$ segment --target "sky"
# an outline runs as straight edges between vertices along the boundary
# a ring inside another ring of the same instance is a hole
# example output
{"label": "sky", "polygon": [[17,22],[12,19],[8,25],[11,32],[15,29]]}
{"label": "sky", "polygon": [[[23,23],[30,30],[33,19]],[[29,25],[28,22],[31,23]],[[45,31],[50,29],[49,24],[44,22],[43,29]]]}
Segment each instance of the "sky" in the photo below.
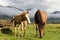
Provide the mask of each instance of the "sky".
{"label": "sky", "polygon": [[12,6],[22,9],[26,10],[24,9],[32,8],[32,11],[31,9],[30,13],[32,17],[33,15],[37,10],[38,9],[43,10],[47,12],[48,16],[50,16],[49,12],[50,13],[54,11],[60,11],[60,0],[0,0],[0,5],[4,6],[4,9],[3,7],[0,7],[0,12],[5,14],[10,15],[20,14],[22,12],[18,10],[13,8],[5,8],[7,6]]}

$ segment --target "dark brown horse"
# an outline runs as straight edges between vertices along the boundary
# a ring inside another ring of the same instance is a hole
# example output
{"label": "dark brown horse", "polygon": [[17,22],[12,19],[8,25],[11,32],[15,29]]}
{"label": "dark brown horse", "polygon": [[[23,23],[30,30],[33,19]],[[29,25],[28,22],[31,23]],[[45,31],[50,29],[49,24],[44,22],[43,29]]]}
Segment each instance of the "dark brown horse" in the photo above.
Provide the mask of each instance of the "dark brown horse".
{"label": "dark brown horse", "polygon": [[18,23],[19,24],[18,31],[18,38],[20,35],[20,29],[23,29],[21,30],[25,32],[23,34],[25,37],[26,29],[27,24],[32,23],[30,21],[29,12],[26,11],[24,12],[19,15],[14,16],[14,18],[10,21],[13,22],[13,26],[15,35],[16,38],[16,31],[15,27]]}
{"label": "dark brown horse", "polygon": [[38,33],[37,32],[39,29],[40,37],[41,39],[44,35],[44,33],[45,25],[47,20],[47,16],[46,12],[43,11],[38,9],[36,13],[35,14],[34,18],[35,18],[36,30],[36,37]]}

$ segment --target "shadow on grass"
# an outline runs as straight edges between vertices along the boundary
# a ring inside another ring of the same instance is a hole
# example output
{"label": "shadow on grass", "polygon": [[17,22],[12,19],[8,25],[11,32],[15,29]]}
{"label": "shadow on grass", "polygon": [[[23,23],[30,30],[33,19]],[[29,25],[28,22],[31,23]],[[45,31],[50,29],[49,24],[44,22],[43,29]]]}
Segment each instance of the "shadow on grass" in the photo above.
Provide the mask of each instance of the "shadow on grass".
{"label": "shadow on grass", "polygon": [[13,32],[8,28],[4,29],[1,29],[1,32],[4,33],[2,34],[13,35]]}

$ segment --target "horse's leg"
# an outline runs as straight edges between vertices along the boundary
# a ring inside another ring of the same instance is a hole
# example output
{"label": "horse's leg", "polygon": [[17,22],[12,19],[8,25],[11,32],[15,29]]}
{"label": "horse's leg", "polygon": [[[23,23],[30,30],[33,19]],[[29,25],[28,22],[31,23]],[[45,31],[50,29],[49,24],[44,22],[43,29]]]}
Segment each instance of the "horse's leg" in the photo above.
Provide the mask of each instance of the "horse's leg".
{"label": "horse's leg", "polygon": [[25,38],[26,32],[27,21],[24,21],[24,34],[23,34]]}
{"label": "horse's leg", "polygon": [[23,34],[23,26],[24,26],[22,21],[21,24],[21,30]]}
{"label": "horse's leg", "polygon": [[13,25],[14,37],[16,38],[15,26],[15,24],[13,20]]}
{"label": "horse's leg", "polygon": [[18,38],[20,38],[20,29],[21,25],[19,25],[18,30]]}
{"label": "horse's leg", "polygon": [[44,30],[45,32],[45,28],[46,22],[43,26],[43,35],[45,35]]}
{"label": "horse's leg", "polygon": [[40,38],[43,38],[44,29],[42,27],[40,30]]}
{"label": "horse's leg", "polygon": [[44,34],[44,24],[43,26],[39,28],[40,36],[40,38],[43,38]]}
{"label": "horse's leg", "polygon": [[36,38],[38,35],[38,24],[36,24]]}

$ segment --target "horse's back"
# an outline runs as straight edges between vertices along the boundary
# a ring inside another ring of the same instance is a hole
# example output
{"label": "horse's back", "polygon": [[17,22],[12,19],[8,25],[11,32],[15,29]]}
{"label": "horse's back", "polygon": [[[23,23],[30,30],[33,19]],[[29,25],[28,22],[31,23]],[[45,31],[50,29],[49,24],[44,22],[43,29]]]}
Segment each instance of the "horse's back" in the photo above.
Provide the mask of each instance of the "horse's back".
{"label": "horse's back", "polygon": [[41,10],[37,10],[37,12],[35,14],[35,23],[41,23],[41,24],[46,22],[47,18],[47,16],[46,12],[45,12]]}
{"label": "horse's back", "polygon": [[40,11],[41,13],[40,12],[42,19],[42,21],[45,22],[47,21],[47,15],[45,11]]}

